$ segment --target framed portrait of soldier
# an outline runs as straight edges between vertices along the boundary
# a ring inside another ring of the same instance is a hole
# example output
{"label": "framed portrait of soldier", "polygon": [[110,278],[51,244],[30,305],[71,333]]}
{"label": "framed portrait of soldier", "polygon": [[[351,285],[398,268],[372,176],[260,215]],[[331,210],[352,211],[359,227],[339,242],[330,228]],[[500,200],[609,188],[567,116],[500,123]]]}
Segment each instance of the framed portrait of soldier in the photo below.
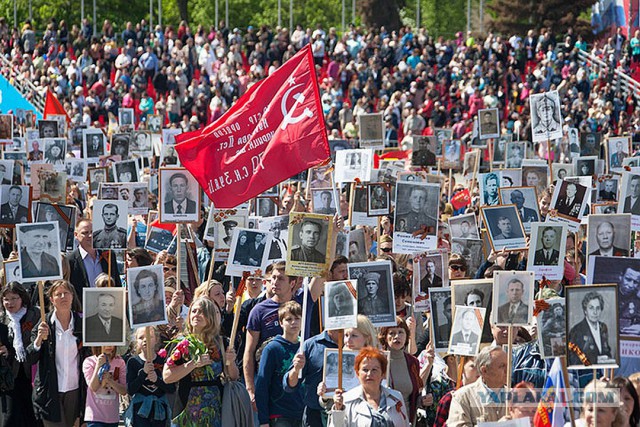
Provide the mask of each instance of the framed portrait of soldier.
{"label": "framed portrait of soldier", "polygon": [[13,138],[13,115],[7,114],[0,114],[0,143],[11,143]]}
{"label": "framed portrait of soldier", "polygon": [[149,209],[149,192],[148,183],[144,182],[132,183],[121,184],[118,199],[128,201],[129,215],[146,215]]}
{"label": "framed portrait of soldier", "polygon": [[30,186],[4,185],[0,185],[0,226],[5,227],[12,227],[17,224],[26,223],[31,221],[32,189]]}
{"label": "framed portrait of soldier", "polygon": [[613,214],[617,213],[618,206],[618,202],[606,202],[604,203],[593,203],[591,206],[591,214]]}
{"label": "framed portrait of soldier", "polygon": [[147,127],[149,131],[155,134],[160,134],[162,129],[163,123],[163,116],[158,114],[152,114],[147,116]]}
{"label": "framed portrait of soldier", "polygon": [[134,109],[130,108],[118,108],[118,124],[121,129],[133,129],[135,126],[135,120]]}
{"label": "framed portrait of soldier", "polygon": [[492,108],[490,109],[482,109],[478,111],[479,132],[479,136],[481,140],[492,138],[497,138],[500,136],[499,115],[497,108]]}
{"label": "framed portrait of soldier", "polygon": [[93,245],[94,249],[106,250],[115,249],[126,249],[127,244],[128,206],[128,202],[123,200],[95,200],[93,207]]}
{"label": "framed portrait of soldier", "polygon": [[566,356],[566,307],[564,298],[551,298],[546,300],[547,307],[541,310],[537,316],[537,327],[540,353],[543,358],[552,358]]}
{"label": "framed portrait of soldier", "polygon": [[497,206],[489,206],[481,207],[481,215],[486,226],[490,243],[493,250],[499,251],[505,248],[509,250],[522,250],[526,249],[526,235],[519,215],[517,211],[516,205],[501,205]]}
{"label": "framed portrait of soldier", "polygon": [[97,195],[99,190],[100,184],[108,181],[108,175],[107,171],[108,167],[94,167],[88,168],[87,173],[88,171],[89,190],[91,195]]}
{"label": "framed portrait of soldier", "polygon": [[376,261],[378,262],[352,263],[347,264],[349,279],[357,281],[358,309],[358,314],[362,314],[369,318],[375,327],[395,326],[396,322],[396,318],[391,263],[388,261]]}
{"label": "framed portrait of soldier", "polygon": [[448,255],[440,250],[436,250],[414,256],[413,263],[414,272],[413,281],[413,302],[414,310],[422,312],[429,311],[429,300],[428,302],[429,289],[434,288],[445,287],[449,285],[449,281],[447,265]]}
{"label": "framed portrait of soldier", "polygon": [[24,282],[34,282],[42,280],[53,280],[62,279],[62,270],[60,250],[58,222],[47,222],[20,224],[16,224],[17,243],[20,266]]}
{"label": "framed portrait of soldier", "polygon": [[531,224],[530,243],[527,262],[527,270],[535,273],[536,280],[540,280],[544,277],[549,280],[561,280],[564,274],[564,257],[566,246],[567,227],[562,224],[535,222]]}
{"label": "framed portrait of soldier", "polygon": [[357,177],[362,182],[367,182],[371,180],[372,162],[372,150],[366,149],[357,149],[355,150],[340,150],[336,152],[335,169],[335,182],[339,183],[348,182],[355,182]]}
{"label": "framed portrait of soldier", "polygon": [[349,202],[349,223],[351,227],[355,227],[358,225],[364,225],[372,227],[377,226],[378,221],[376,217],[368,215],[368,190],[367,186],[362,186],[355,184],[351,184],[351,188]]}
{"label": "framed portrait of soldier", "polygon": [[430,303],[430,328],[433,332],[434,347],[436,352],[444,352],[448,351],[449,343],[452,327],[452,302],[451,287],[443,288],[430,288],[428,291],[428,300]]}
{"label": "framed portrait of soldier", "polygon": [[[452,281],[451,285],[452,291],[452,307],[458,306],[481,307],[486,309],[488,314],[492,311],[493,279],[481,279],[479,280],[460,280]],[[481,342],[491,342],[493,339],[491,332],[489,315],[486,315],[482,333],[482,337]]]}
{"label": "framed portrait of soldier", "polygon": [[501,204],[514,204],[519,215],[526,233],[529,234],[531,229],[531,223],[539,221],[541,217],[539,212],[539,208],[537,200],[537,195],[535,187],[510,187],[508,188],[500,188],[499,192]]}
{"label": "framed portrait of soldier", "polygon": [[127,282],[129,290],[128,306],[129,310],[129,317],[132,328],[160,325],[167,323],[167,319],[165,303],[164,280],[163,265],[152,265],[148,266],[127,268]]}
{"label": "framed portrait of soldier", "polygon": [[159,200],[160,216],[161,222],[177,223],[178,222],[198,222],[200,214],[200,188],[196,179],[184,168],[159,168]]}
{"label": "framed portrait of soldier", "polygon": [[324,330],[333,330],[357,327],[357,280],[346,280],[344,281],[331,281],[325,283],[324,314]]}
{"label": "framed portrait of soldier", "polygon": [[272,236],[270,232],[248,229],[236,228],[231,244],[230,252],[225,274],[229,276],[242,276],[243,271],[248,271],[254,274],[257,270],[264,271],[268,264],[268,257]]}
{"label": "framed portrait of soldier", "polygon": [[361,114],[357,116],[358,123],[359,145],[360,148],[382,149],[384,146],[384,138],[383,130],[384,128],[383,113],[373,113],[371,114]]}
{"label": "framed portrait of soldier", "polygon": [[506,145],[505,159],[504,163],[506,168],[520,168],[525,157],[526,147],[524,142],[514,141],[516,142],[508,142]]}
{"label": "framed portrait of soldier", "polygon": [[618,206],[618,213],[630,213],[632,216],[632,231],[640,231],[640,173],[633,171],[625,171],[622,172],[622,179],[620,187],[620,194]]}
{"label": "framed portrait of soldier", "polygon": [[391,211],[391,188],[390,184],[384,183],[369,183],[367,186],[367,214],[370,216],[376,216],[389,215]]}
{"label": "framed portrait of soldier", "polygon": [[[391,184],[395,184],[398,178],[398,174],[399,174],[405,171],[405,160],[385,160],[381,159],[379,162],[379,166],[377,176],[377,181]],[[371,180],[375,182],[376,175],[372,174]]]}
{"label": "framed portrait of soldier", "polygon": [[115,182],[122,183],[134,182],[138,182],[139,173],[139,169],[138,161],[134,159],[112,163],[112,169]]}
{"label": "framed portrait of soldier", "polygon": [[611,258],[603,256],[594,256],[590,257],[587,272],[587,283],[600,284],[617,284],[618,295],[619,321],[620,335],[623,340],[627,340],[640,341],[640,298],[638,295],[640,292],[640,258],[623,257],[617,258],[612,262]]}
{"label": "framed portrait of soldier", "polygon": [[535,278],[533,272],[525,271],[496,271],[494,274],[493,307],[491,318],[493,324],[501,326],[526,326],[532,323],[534,292],[534,284]]}
{"label": "framed portrait of soldier", "polygon": [[[323,381],[326,388],[326,392],[322,398],[329,398],[333,397],[338,386],[338,376],[339,364],[338,349],[334,349],[324,348]],[[342,350],[342,389],[346,391],[350,390],[360,385],[358,377],[355,370],[355,361],[358,351]]]}
{"label": "framed portrait of soldier", "polygon": [[271,217],[277,215],[278,211],[277,197],[257,197],[255,200],[255,208],[254,206],[255,215],[261,217]]}
{"label": "framed portrait of soldier", "polygon": [[480,239],[476,216],[473,212],[469,214],[459,215],[450,217],[448,220],[451,237],[463,239]]}
{"label": "framed portrait of soldier", "polygon": [[106,288],[83,288],[83,311],[82,324],[84,341],[82,345],[89,346],[116,346],[125,345],[126,339],[126,309],[125,296],[126,288],[104,287]]}
{"label": "framed portrait of soldier", "polygon": [[631,214],[592,214],[587,216],[587,251],[589,259],[593,256],[618,257],[626,257],[630,256],[631,239]]}
{"label": "framed portrait of soldier", "polygon": [[616,172],[618,173],[622,171],[624,167],[624,159],[629,158],[632,151],[631,146],[631,139],[627,136],[622,136],[620,137],[609,137],[607,140],[607,164],[609,173]]}
{"label": "framed portrait of soldier", "polygon": [[312,205],[312,212],[325,215],[332,215],[336,213],[336,203],[334,199],[334,193],[332,188],[325,188],[321,189],[311,189]]}
{"label": "framed portrait of soldier", "polygon": [[452,169],[459,170],[461,167],[461,140],[448,140],[444,143],[442,169]]}
{"label": "framed portrait of soldier", "polygon": [[85,160],[80,158],[65,158],[65,169],[68,179],[78,182],[85,182],[87,178],[87,164]]}
{"label": "framed portrait of soldier", "polygon": [[100,129],[91,128],[83,130],[83,152],[88,162],[97,163],[99,158],[106,154],[106,136]]}
{"label": "framed portrait of soldier", "polygon": [[397,182],[396,187],[396,205],[394,223],[395,229],[393,243],[393,253],[415,253],[424,252],[436,248],[437,240],[437,232],[440,186],[439,184],[408,182]]}
{"label": "framed portrait of soldier", "polygon": [[532,139],[533,143],[542,142],[563,138],[561,108],[559,95],[557,91],[551,91],[542,93],[529,95],[530,104],[532,135]]}
{"label": "framed portrait of soldier", "polygon": [[83,132],[87,129],[87,125],[76,125],[70,129],[70,134],[71,142],[72,146],[76,149],[81,149],[83,145]]}
{"label": "framed portrait of soldier", "polygon": [[63,252],[72,251],[74,248],[74,233],[76,221],[76,207],[64,205],[54,204],[43,202],[37,202],[35,205],[35,218],[34,222],[57,222],[60,235],[59,240],[61,244],[60,251]]}
{"label": "framed portrait of soldier", "polygon": [[268,257],[269,264],[281,260],[286,260],[287,252],[289,215],[287,215],[265,218],[261,218],[258,224],[258,230],[268,231],[272,233],[271,245]]}
{"label": "framed portrait of soldier", "polygon": [[455,306],[452,329],[449,344],[448,353],[452,354],[468,356],[474,356],[478,354],[482,334],[482,330],[486,313],[486,309],[481,307]]}
{"label": "framed portrait of soldier", "polygon": [[58,130],[58,124],[56,120],[38,120],[38,128],[39,138],[57,138],[61,136]]}
{"label": "framed portrait of soldier", "polygon": [[161,147],[160,165],[163,167],[166,166],[180,166],[179,158],[175,149],[174,145],[167,145],[163,144]]}
{"label": "framed portrait of soldier", "polygon": [[435,167],[437,165],[436,146],[436,137],[432,136],[412,136],[413,142],[413,147],[411,161],[411,165],[414,167],[426,167],[431,166]]}
{"label": "framed portrait of soldier", "polygon": [[330,169],[330,165],[321,165],[309,169],[308,178],[307,188],[311,189],[322,188],[331,188],[332,186],[331,173],[333,173]]}
{"label": "framed portrait of soldier", "polygon": [[47,163],[52,164],[56,170],[64,170],[64,162],[66,153],[67,145],[66,139],[62,138],[47,138],[42,140],[44,151],[44,162]]}
{"label": "framed portrait of soldier", "polygon": [[148,156],[152,155],[153,150],[151,132],[147,131],[132,131],[129,149],[130,153],[135,153],[144,156]]}
{"label": "framed portrait of soldier", "polygon": [[116,134],[112,134],[111,137],[110,155],[119,155],[121,160],[127,160],[129,156],[129,147],[131,135],[128,133],[120,133]]}
{"label": "framed portrait of soldier", "polygon": [[214,240],[215,256],[215,261],[223,261],[228,259],[229,254],[234,234],[235,228],[247,228],[248,210],[232,210],[230,211],[213,209],[207,224],[206,233],[206,239],[211,241],[212,236]]}
{"label": "framed portrait of soldier", "polygon": [[620,365],[619,352],[618,293],[616,284],[604,284],[602,285],[589,285],[569,286],[565,288],[565,292],[567,319],[566,328],[568,332],[567,341],[567,361],[569,369],[581,369],[616,368]]}
{"label": "framed portrait of soldier", "polygon": [[296,213],[290,214],[289,221],[288,248],[286,264],[286,275],[311,277],[324,274],[329,268],[328,262],[333,228],[333,216],[329,215]]}
{"label": "framed portrait of soldier", "polygon": [[557,182],[551,202],[551,208],[546,221],[566,223],[571,231],[575,231],[579,225],[582,217],[584,213],[585,205],[587,198],[590,194],[587,187],[573,180],[566,179]]}
{"label": "framed portrait of soldier", "polygon": [[580,146],[580,156],[599,156],[600,152],[600,147],[602,138],[602,134],[599,132],[584,132],[580,134],[581,145]]}

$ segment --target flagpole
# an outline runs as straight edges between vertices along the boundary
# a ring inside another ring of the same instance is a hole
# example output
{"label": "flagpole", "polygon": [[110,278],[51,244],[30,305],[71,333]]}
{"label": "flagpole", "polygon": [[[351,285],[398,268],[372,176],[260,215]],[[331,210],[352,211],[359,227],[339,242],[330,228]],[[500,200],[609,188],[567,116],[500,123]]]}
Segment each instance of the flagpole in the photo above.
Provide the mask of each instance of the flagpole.
{"label": "flagpole", "polygon": [[342,390],[343,376],[343,371],[342,367],[343,359],[343,347],[344,329],[340,329],[338,332],[338,379],[337,388]]}
{"label": "flagpole", "polygon": [[38,285],[39,299],[41,322],[45,322],[46,315],[45,310],[44,289],[44,282],[39,280]]}
{"label": "flagpole", "polygon": [[565,390],[564,394],[570,418],[571,427],[575,427],[575,418],[573,410],[572,399],[567,397],[566,391],[570,390],[569,379],[567,364],[566,356],[561,356],[560,359],[561,365],[561,369]]}
{"label": "flagpole", "polygon": [[597,399],[598,401],[597,394],[597,369],[594,368],[593,371],[594,396],[593,404],[594,422],[594,427],[598,427],[597,418],[598,411]]}
{"label": "flagpole", "polygon": [[[303,283],[302,285],[303,289],[303,293],[302,316],[301,326],[300,343],[300,351],[302,351],[303,345],[305,341],[306,317],[307,310],[308,304],[308,295],[307,286]],[[298,376],[300,380],[302,377],[302,370],[300,370]]]}
{"label": "flagpole", "polygon": [[510,405],[510,398],[509,396],[511,391],[511,387],[512,381],[511,382],[512,362],[512,358],[513,328],[512,324],[509,324],[508,329],[508,342],[507,365],[507,381],[506,386],[507,390],[506,408],[505,415],[509,415]]}
{"label": "flagpole", "polygon": [[149,326],[145,327],[145,336],[146,344],[145,357],[147,362],[153,362],[153,350],[150,344],[151,342],[151,328],[152,327]]}

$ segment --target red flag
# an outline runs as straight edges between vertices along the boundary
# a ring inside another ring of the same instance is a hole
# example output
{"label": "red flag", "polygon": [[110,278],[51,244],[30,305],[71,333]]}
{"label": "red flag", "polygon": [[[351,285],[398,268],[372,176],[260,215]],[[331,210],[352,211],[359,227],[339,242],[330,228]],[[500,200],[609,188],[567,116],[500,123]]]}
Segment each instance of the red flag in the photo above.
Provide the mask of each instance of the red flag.
{"label": "red flag", "polygon": [[68,125],[71,121],[63,106],[61,104],[55,95],[49,90],[47,90],[46,98],[45,102],[44,111],[44,116],[45,120],[49,115],[65,115],[66,119]]}
{"label": "red flag", "polygon": [[224,115],[201,131],[176,135],[176,149],[182,163],[198,181],[216,208],[233,208],[298,173],[323,161],[329,157],[329,148],[311,50],[308,45],[267,78],[253,85]]}
{"label": "red flag", "polygon": [[453,196],[450,201],[454,209],[458,210],[470,204],[471,200],[471,197],[468,189],[463,189],[465,190],[460,191]]}
{"label": "red flag", "polygon": [[176,233],[177,228],[175,223],[161,223],[159,219],[155,219],[157,220],[152,221],[149,226],[152,227],[156,227],[171,232],[174,236]]}

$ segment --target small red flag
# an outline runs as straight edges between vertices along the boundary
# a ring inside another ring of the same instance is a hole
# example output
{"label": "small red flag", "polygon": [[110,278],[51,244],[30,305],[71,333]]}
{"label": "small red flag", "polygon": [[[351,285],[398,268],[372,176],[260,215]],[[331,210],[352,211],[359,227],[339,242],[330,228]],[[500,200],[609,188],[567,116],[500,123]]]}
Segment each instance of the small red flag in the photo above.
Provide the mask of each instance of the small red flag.
{"label": "small red flag", "polygon": [[450,202],[454,209],[457,210],[469,205],[471,201],[471,197],[468,189],[465,189],[455,194],[452,198]]}
{"label": "small red flag", "polygon": [[67,113],[55,95],[49,90],[47,90],[46,98],[45,102],[44,111],[44,116],[45,120],[49,115],[65,115],[66,119],[68,125],[71,121]]}
{"label": "small red flag", "polygon": [[158,228],[171,232],[174,236],[176,233],[177,228],[175,223],[161,223],[159,219],[155,219],[157,220],[152,221],[149,226]]}
{"label": "small red flag", "polygon": [[201,131],[186,133],[176,136],[176,148],[183,166],[187,168],[198,181],[216,208],[227,209],[235,207],[296,174],[320,163],[329,157],[329,148],[311,49],[309,44],[268,77],[252,86],[224,115]]}

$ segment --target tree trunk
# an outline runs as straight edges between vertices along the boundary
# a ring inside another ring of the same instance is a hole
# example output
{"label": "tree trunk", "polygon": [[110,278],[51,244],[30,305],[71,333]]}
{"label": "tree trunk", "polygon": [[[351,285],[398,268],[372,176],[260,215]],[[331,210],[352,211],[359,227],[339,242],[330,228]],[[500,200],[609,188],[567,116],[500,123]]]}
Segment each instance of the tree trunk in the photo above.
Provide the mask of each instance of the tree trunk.
{"label": "tree trunk", "polygon": [[187,23],[189,22],[188,5],[188,0],[177,0],[177,3],[180,16],[180,19],[186,21]]}
{"label": "tree trunk", "polygon": [[377,28],[384,26],[389,31],[400,29],[401,23],[399,12],[398,0],[363,0],[361,4],[361,14],[364,28]]}

